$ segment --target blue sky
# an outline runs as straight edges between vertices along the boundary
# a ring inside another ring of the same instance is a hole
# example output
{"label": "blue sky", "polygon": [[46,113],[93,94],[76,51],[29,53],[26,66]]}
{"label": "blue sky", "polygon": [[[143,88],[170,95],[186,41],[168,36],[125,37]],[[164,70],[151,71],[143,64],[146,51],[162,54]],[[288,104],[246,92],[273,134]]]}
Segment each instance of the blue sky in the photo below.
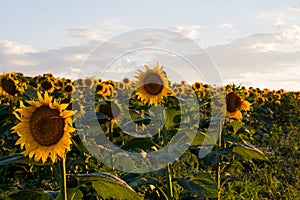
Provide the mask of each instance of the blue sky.
{"label": "blue sky", "polygon": [[0,72],[7,71],[19,71],[29,75],[36,75],[51,71],[60,76],[67,76],[77,71],[76,67],[80,65],[89,52],[98,44],[116,35],[139,28],[150,27],[158,27],[177,31],[201,45],[217,66],[225,83],[234,83],[258,87],[267,87],[276,89],[283,88],[290,90],[299,90],[300,80],[300,1],[273,1],[269,0],[261,1],[256,0],[250,1],[169,1],[97,1],[93,0],[83,1],[76,0],[54,1],[22,1],[12,0],[1,2],[0,11]]}

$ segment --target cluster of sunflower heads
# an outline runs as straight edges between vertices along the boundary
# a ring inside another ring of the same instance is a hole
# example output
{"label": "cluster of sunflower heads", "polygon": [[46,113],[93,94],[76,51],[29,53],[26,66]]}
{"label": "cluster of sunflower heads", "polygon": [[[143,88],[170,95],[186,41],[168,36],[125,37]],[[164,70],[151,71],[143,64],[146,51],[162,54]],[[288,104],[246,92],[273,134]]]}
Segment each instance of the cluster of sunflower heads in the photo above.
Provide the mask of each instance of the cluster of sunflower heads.
{"label": "cluster of sunflower heads", "polygon": [[[217,98],[219,93],[225,93],[224,102],[227,112],[227,118],[231,121],[235,119],[240,121],[243,117],[243,114],[251,109],[252,105],[261,105],[269,101],[276,102],[279,106],[282,98],[286,93],[284,90],[272,91],[265,89],[238,87],[230,85],[217,88],[199,81],[191,84],[184,81],[172,83],[163,67],[158,62],[152,67],[145,65],[143,70],[138,70],[132,80],[126,77],[118,82],[111,80],[102,80],[102,78],[87,78],[75,80],[54,77],[51,73],[40,76],[32,77],[26,77],[22,74],[18,73],[5,73],[0,76],[0,87],[1,103],[13,104],[13,100],[16,99],[21,103],[16,103],[14,114],[20,122],[12,128],[13,132],[17,133],[19,137],[17,144],[26,149],[23,153],[36,161],[46,162],[48,158],[54,163],[60,158],[64,157],[66,152],[70,150],[71,140],[71,135],[76,131],[73,127],[73,121],[85,114],[86,107],[92,105],[95,112],[100,113],[107,117],[104,123],[116,124],[118,118],[122,118],[125,109],[129,110],[131,119],[140,117],[146,114],[152,106],[162,105],[167,108],[167,104],[174,104],[180,102],[173,99],[188,99],[195,95],[199,103],[199,112],[204,112],[198,116],[209,116],[210,105],[210,99]],[[93,93],[93,99],[86,99],[88,93]],[[294,96],[299,102],[300,94],[295,93]],[[82,104],[89,101],[89,104]],[[174,108],[178,105],[172,105]],[[148,125],[143,123],[142,126]]]}

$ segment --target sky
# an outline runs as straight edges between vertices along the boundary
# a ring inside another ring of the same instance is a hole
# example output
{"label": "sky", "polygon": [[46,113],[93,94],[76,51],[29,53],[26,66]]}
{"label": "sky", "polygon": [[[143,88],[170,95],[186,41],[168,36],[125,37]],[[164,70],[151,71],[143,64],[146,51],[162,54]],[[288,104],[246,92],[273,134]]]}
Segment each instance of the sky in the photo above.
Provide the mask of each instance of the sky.
{"label": "sky", "polygon": [[[149,51],[128,54],[118,57],[117,53],[121,54],[144,45],[147,40],[152,42],[146,44],[158,48],[176,46],[176,50],[193,41],[201,48],[207,57],[211,59],[211,64],[204,63],[205,67],[213,67],[212,73],[218,72],[224,84],[231,83],[263,88],[278,89],[282,88],[288,90],[299,91],[300,85],[300,1],[249,0],[245,1],[232,0],[226,1],[198,1],[194,0],[186,1],[160,1],[156,0],[148,1],[129,0],[125,1],[111,1],[89,0],[85,1],[73,0],[35,1],[31,0],[23,1],[11,0],[9,1],[1,1],[0,12],[0,73],[18,71],[28,75],[37,75],[50,72],[57,76],[72,78],[79,74],[84,74],[89,69],[86,65],[91,66],[91,51],[99,57],[92,61],[103,68],[117,56],[120,60],[115,62],[122,68],[111,68],[110,72],[119,75],[127,73],[127,66],[137,66],[144,62],[152,62],[156,59],[167,66],[173,66],[172,70],[178,74],[181,74],[186,81],[194,81],[193,72],[177,65],[181,62],[178,56],[174,59],[168,54]],[[148,28],[156,28],[173,31],[182,35],[179,39],[173,38],[171,46],[166,42],[168,33],[161,37],[147,34],[139,40],[132,36],[137,34],[140,29],[152,31]],[[192,57],[185,53],[183,57]],[[185,39],[190,41],[184,44]],[[122,41],[116,41],[121,37]]]}

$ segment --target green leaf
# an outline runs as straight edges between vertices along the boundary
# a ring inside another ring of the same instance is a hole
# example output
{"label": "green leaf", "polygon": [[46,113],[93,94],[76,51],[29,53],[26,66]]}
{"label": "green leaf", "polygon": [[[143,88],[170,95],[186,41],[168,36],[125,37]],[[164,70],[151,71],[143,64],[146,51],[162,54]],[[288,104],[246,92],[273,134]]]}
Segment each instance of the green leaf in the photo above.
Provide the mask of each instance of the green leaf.
{"label": "green leaf", "polygon": [[95,190],[97,191],[98,195],[105,199],[111,198],[116,199],[129,199],[133,200],[137,199],[141,199],[141,198],[126,182],[119,178],[110,174],[101,172],[95,172],[97,173],[85,174],[79,174],[77,175],[79,182],[80,186],[82,184],[91,183]]}
{"label": "green leaf", "polygon": [[231,124],[233,128],[233,134],[235,135],[240,128],[242,127],[243,123],[240,121],[236,120],[232,122],[231,123]]}
{"label": "green leaf", "polygon": [[202,145],[204,140],[206,136],[206,133],[199,131],[198,131],[193,140],[191,145],[194,146],[200,146]]}
{"label": "green leaf", "polygon": [[[70,200],[81,200],[83,197],[83,193],[77,188],[67,188],[67,199]],[[56,198],[58,200],[63,199],[61,198],[61,194],[60,192]]]}
{"label": "green leaf", "polygon": [[10,195],[10,198],[13,200],[26,200],[30,199],[35,200],[49,200],[50,198],[47,194],[43,189],[35,189],[31,190],[28,190],[20,191],[16,193]]}
{"label": "green leaf", "polygon": [[202,197],[215,198],[217,197],[218,190],[216,181],[213,179],[209,173],[200,172],[190,177],[184,178],[177,178],[176,180],[180,186],[181,185],[184,188],[192,193]]}
{"label": "green leaf", "polygon": [[244,159],[249,160],[254,158],[257,159],[264,160],[268,160],[268,159],[263,152],[252,145],[250,144],[241,144],[235,143],[236,146],[233,147],[233,152],[235,152],[243,157]]}
{"label": "green leaf", "polygon": [[169,129],[175,126],[180,123],[181,119],[180,121],[181,112],[180,110],[172,109],[166,109],[166,119],[165,126],[168,130]]}
{"label": "green leaf", "polygon": [[122,146],[122,149],[126,150],[130,150],[143,149],[143,150],[148,149],[148,150],[152,148],[150,147],[156,146],[157,148],[157,145],[153,142],[151,138],[135,138],[133,139],[128,142],[126,142],[126,144]]}

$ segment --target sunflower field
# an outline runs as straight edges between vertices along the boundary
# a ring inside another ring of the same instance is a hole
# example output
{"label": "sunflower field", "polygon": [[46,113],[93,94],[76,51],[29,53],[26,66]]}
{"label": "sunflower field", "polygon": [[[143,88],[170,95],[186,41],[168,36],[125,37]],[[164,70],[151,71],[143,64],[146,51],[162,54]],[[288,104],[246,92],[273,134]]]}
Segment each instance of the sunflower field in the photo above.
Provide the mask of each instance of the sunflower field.
{"label": "sunflower field", "polygon": [[[135,78],[125,78],[121,81],[105,80],[101,78],[85,78],[74,80],[55,76],[50,73],[38,76],[29,77],[17,72],[6,72],[0,76],[0,199],[124,199],[196,199],[300,199],[300,92],[288,92],[284,90],[273,90],[233,85],[219,87],[198,81],[191,84],[184,81],[178,83],[170,81],[162,66],[157,63],[153,66],[145,66],[145,70],[137,70]],[[109,153],[109,143],[120,149],[115,153]],[[165,162],[153,164],[155,159]],[[151,161],[150,156],[160,151]],[[89,122],[95,119],[96,125]],[[167,149],[162,154],[160,149]],[[99,134],[99,128],[103,134]],[[160,125],[156,128],[155,123]]]}

